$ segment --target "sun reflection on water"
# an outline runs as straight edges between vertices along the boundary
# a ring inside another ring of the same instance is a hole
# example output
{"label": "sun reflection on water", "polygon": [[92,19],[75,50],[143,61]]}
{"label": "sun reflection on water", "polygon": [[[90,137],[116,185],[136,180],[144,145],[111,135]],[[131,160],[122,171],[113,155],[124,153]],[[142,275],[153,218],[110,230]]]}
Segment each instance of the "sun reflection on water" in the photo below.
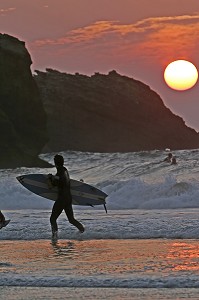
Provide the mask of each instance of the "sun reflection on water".
{"label": "sun reflection on water", "polygon": [[175,242],[172,244],[167,257],[169,259],[173,266],[173,270],[176,271],[199,271],[199,243],[196,241],[191,241],[189,242]]}

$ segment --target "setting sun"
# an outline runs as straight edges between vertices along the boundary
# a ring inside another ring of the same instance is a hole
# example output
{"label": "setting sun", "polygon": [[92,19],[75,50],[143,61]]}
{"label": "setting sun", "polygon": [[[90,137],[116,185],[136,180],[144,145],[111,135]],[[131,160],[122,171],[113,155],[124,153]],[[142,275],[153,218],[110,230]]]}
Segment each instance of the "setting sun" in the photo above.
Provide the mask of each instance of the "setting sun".
{"label": "setting sun", "polygon": [[186,90],[192,88],[196,83],[198,79],[198,72],[196,68],[191,62],[184,60],[178,60],[169,64],[166,68],[164,72],[164,77],[165,81],[170,88],[180,91]]}

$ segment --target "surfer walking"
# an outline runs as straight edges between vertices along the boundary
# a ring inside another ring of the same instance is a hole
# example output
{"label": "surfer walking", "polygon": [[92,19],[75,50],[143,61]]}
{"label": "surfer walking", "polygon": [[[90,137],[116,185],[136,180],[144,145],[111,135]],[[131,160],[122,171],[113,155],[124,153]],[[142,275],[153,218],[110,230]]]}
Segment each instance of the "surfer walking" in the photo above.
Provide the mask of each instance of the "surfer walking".
{"label": "surfer walking", "polygon": [[64,166],[64,159],[62,155],[56,154],[54,157],[54,161],[57,172],[55,176],[51,174],[48,175],[49,178],[52,184],[53,185],[58,186],[58,197],[53,206],[52,211],[50,218],[51,227],[52,229],[52,233],[54,237],[57,235],[58,229],[57,222],[57,218],[59,217],[63,210],[64,210],[67,217],[70,223],[78,228],[81,233],[83,233],[85,229],[83,225],[78,221],[74,218],[74,215],[72,205],[72,198],[70,190],[70,179],[68,171]]}

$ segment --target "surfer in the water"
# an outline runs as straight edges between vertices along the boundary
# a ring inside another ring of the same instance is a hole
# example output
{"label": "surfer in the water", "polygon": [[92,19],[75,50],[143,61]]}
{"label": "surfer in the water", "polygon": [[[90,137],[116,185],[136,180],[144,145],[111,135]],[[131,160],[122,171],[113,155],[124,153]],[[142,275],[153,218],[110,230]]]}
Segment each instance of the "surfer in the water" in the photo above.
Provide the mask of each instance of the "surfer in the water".
{"label": "surfer in the water", "polygon": [[165,162],[171,163],[172,161],[172,157],[173,157],[172,153],[167,154],[169,155],[164,159],[164,163]]}
{"label": "surfer in the water", "polygon": [[52,184],[58,186],[58,197],[53,206],[52,212],[51,214],[50,221],[52,229],[52,233],[54,237],[57,234],[58,228],[56,220],[62,212],[64,210],[68,219],[70,223],[77,227],[82,234],[85,230],[83,225],[74,218],[74,215],[72,205],[72,198],[70,190],[70,179],[69,174],[67,170],[64,166],[64,157],[58,154],[54,157],[55,168],[56,166],[57,171],[56,175],[49,174],[49,179],[51,180]]}
{"label": "surfer in the water", "polygon": [[173,165],[177,164],[177,162],[175,156],[173,156],[172,159],[171,164]]}

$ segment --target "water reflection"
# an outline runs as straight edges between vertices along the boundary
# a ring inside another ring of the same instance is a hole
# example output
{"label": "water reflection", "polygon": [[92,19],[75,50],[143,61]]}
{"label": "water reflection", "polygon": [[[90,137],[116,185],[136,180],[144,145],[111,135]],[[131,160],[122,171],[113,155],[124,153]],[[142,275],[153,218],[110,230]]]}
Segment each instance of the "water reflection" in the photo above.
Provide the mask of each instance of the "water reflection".
{"label": "water reflection", "polygon": [[63,242],[58,241],[58,239],[52,239],[51,243],[53,250],[55,256],[58,257],[64,257],[70,259],[74,259],[74,258],[77,254],[77,250],[75,246],[75,243],[71,241]]}
{"label": "water reflection", "polygon": [[114,274],[120,274],[131,273],[133,269],[133,263],[132,250],[128,241],[102,240],[80,241],[57,241],[55,240],[51,242],[54,253],[52,258],[56,258],[57,263],[60,263],[59,269],[67,268],[68,273],[70,266],[74,274],[89,276],[97,274],[101,274],[107,275],[111,273]]}
{"label": "water reflection", "polygon": [[15,274],[26,274],[22,277],[28,278],[27,274],[38,277],[44,276],[51,277],[61,276],[71,278],[91,276],[95,276],[98,278],[104,278],[107,276],[113,278],[131,278],[132,276],[138,278],[149,278],[150,281],[152,276],[159,278],[166,278],[168,276],[181,278],[182,274],[189,280],[190,276],[199,276],[199,242],[196,240],[165,240],[87,240],[83,241],[71,240],[54,240],[50,242],[48,240],[26,241],[5,241],[0,243],[1,255],[0,274]]}
{"label": "water reflection", "polygon": [[198,241],[192,241],[188,242],[175,242],[172,244],[167,257],[170,261],[172,265],[173,270],[176,271],[194,271],[199,272],[199,245]]}

